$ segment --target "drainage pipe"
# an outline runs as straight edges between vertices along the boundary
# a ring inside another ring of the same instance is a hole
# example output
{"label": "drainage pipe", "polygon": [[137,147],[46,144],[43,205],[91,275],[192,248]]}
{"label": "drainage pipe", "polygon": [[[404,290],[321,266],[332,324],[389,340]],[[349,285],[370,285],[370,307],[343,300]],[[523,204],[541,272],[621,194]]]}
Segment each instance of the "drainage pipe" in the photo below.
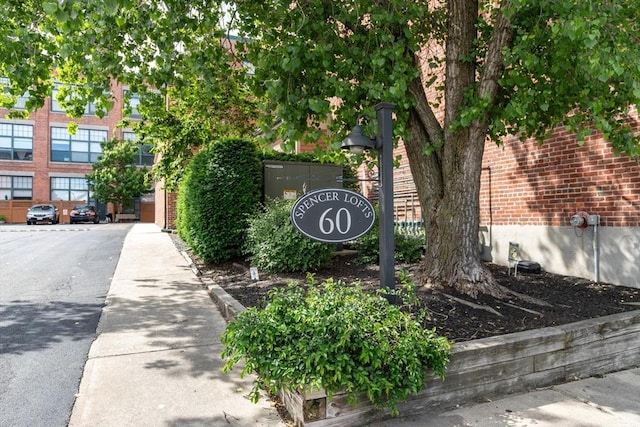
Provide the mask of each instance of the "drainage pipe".
{"label": "drainage pipe", "polygon": [[599,247],[598,224],[599,220],[594,222],[593,229],[593,250],[594,258],[593,256],[594,262],[594,282],[599,283]]}

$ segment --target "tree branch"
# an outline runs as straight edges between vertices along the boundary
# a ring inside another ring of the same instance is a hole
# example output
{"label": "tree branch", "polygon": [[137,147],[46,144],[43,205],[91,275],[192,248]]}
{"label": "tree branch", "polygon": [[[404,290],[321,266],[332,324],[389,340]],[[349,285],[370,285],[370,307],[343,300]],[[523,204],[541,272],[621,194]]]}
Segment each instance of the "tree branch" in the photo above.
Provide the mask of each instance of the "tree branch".
{"label": "tree branch", "polygon": [[444,136],[442,127],[428,103],[423,85],[420,77],[417,77],[411,81],[408,88],[409,92],[414,96],[416,103],[415,108],[422,124],[428,135],[430,144],[436,147],[442,144]]}
{"label": "tree branch", "polygon": [[[499,87],[498,81],[504,70],[504,66],[503,49],[512,43],[514,36],[514,30],[510,21],[504,14],[503,10],[510,6],[511,0],[503,0],[499,9],[495,10],[496,16],[494,29],[488,46],[478,90],[478,97],[489,100],[489,106],[493,106],[496,102],[496,98]],[[489,119],[489,111],[487,111],[481,119],[473,123],[471,131],[479,137],[478,133],[486,134],[486,130]]]}

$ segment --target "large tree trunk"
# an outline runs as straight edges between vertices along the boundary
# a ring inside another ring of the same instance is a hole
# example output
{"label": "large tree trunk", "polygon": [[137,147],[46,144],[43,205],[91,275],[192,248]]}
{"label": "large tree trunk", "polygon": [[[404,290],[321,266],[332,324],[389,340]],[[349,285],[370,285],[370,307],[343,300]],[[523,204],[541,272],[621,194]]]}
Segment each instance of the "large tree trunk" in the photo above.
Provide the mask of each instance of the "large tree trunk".
{"label": "large tree trunk", "polygon": [[452,148],[428,155],[424,153],[425,141],[429,141],[414,111],[409,119],[412,138],[405,142],[406,149],[422,208],[426,230],[426,252],[417,278],[423,284],[444,288],[452,288],[459,292],[475,297],[478,292],[490,294],[497,297],[504,297],[503,291],[497,287],[491,275],[482,265],[480,257],[478,233],[479,227],[479,205],[480,177],[484,147],[484,138],[472,140],[468,132],[459,133],[457,138],[449,137],[445,143]]}
{"label": "large tree trunk", "polygon": [[468,59],[473,57],[478,13],[478,4],[476,0],[448,0],[448,31],[446,52],[445,116],[443,125],[438,122],[429,105],[420,79],[416,79],[408,88],[416,100],[416,106],[409,116],[409,129],[412,136],[404,143],[422,208],[426,231],[426,252],[418,277],[422,284],[451,289],[475,297],[480,292],[500,298],[504,297],[506,290],[498,286],[489,272],[481,263],[478,234],[479,228],[479,208],[480,178],[487,127],[487,116],[480,116],[468,127],[453,126],[464,105],[464,94],[471,88],[475,86],[477,95],[494,102],[497,90],[497,81],[502,69],[502,48],[511,41],[511,29],[508,21],[499,13],[496,18],[496,28],[483,64],[483,74],[476,83],[476,63]]}

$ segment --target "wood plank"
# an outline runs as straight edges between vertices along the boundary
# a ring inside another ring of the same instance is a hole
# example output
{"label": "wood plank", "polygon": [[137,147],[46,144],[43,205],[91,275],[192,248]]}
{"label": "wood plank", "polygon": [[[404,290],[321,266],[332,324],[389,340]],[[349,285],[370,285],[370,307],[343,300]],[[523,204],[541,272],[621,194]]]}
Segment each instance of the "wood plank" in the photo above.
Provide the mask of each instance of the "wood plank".
{"label": "wood plank", "polygon": [[619,336],[609,339],[590,342],[582,345],[570,347],[565,350],[561,351],[538,355],[534,357],[535,371],[541,371],[559,366],[566,366],[583,361],[595,360],[603,355],[605,356],[610,353],[614,354],[625,350],[629,348],[637,348],[640,341],[640,335],[636,334]]}
{"label": "wood plank", "polygon": [[581,345],[606,338],[630,334],[640,334],[640,311],[634,311],[578,322],[568,325],[559,326],[559,328],[565,331],[566,335],[567,346]]}
{"label": "wood plank", "polygon": [[627,369],[632,366],[636,366],[640,365],[640,347],[634,347],[616,353],[604,354],[597,358],[590,360],[583,360],[566,366],[565,369],[569,380],[577,377],[582,378],[600,375],[625,369]]}
{"label": "wood plank", "polygon": [[[445,381],[431,375],[424,390],[398,405],[402,416],[407,416],[442,411],[455,406],[548,386],[569,381],[576,377],[587,377],[640,365],[640,310],[579,322],[573,324],[455,344],[452,350],[451,360]],[[364,396],[360,404],[354,407],[346,403],[346,396],[338,394],[325,402],[325,419],[305,421],[303,407],[306,402],[300,395],[289,397],[288,401],[299,405],[294,411],[297,425],[305,427],[343,427],[353,425],[363,425],[376,420],[391,418],[389,410],[374,410]],[[309,391],[306,397],[318,398],[324,395],[322,391]]]}
{"label": "wood plank", "polygon": [[444,381],[428,383],[428,388],[436,392],[448,390],[458,390],[468,388],[470,384],[481,384],[495,381],[496,378],[502,378],[510,376],[514,376],[519,377],[533,373],[535,366],[533,357],[524,358],[473,367],[469,369],[452,372],[448,371]]}
{"label": "wood plank", "polygon": [[474,384],[464,389],[452,390],[442,390],[434,394],[427,394],[426,390],[404,402],[398,405],[401,417],[431,412],[436,413],[473,403],[481,402],[494,399],[505,395],[525,392],[534,389],[560,383],[565,381],[565,372],[563,367],[544,372],[538,372],[519,377],[498,378],[491,382],[480,384]]}
{"label": "wood plank", "polygon": [[485,365],[492,363],[505,361],[517,358],[523,358],[546,352],[560,350],[564,347],[565,331],[555,328],[546,328],[518,333],[453,344],[449,368],[454,370],[460,367],[468,368]]}

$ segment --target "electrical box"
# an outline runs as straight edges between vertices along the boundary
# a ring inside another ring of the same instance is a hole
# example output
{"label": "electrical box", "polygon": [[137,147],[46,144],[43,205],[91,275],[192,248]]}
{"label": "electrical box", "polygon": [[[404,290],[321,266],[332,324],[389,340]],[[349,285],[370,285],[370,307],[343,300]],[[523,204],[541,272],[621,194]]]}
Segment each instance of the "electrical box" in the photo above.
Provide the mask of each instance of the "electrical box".
{"label": "electrical box", "polygon": [[295,200],[304,194],[316,189],[329,188],[342,188],[343,172],[343,167],[335,164],[326,164],[306,162],[293,162],[266,160],[263,163],[264,190],[263,194],[265,198],[282,198]]}
{"label": "electrical box", "polygon": [[588,225],[593,226],[599,225],[600,221],[600,216],[598,215],[588,215],[587,219],[587,223]]}

